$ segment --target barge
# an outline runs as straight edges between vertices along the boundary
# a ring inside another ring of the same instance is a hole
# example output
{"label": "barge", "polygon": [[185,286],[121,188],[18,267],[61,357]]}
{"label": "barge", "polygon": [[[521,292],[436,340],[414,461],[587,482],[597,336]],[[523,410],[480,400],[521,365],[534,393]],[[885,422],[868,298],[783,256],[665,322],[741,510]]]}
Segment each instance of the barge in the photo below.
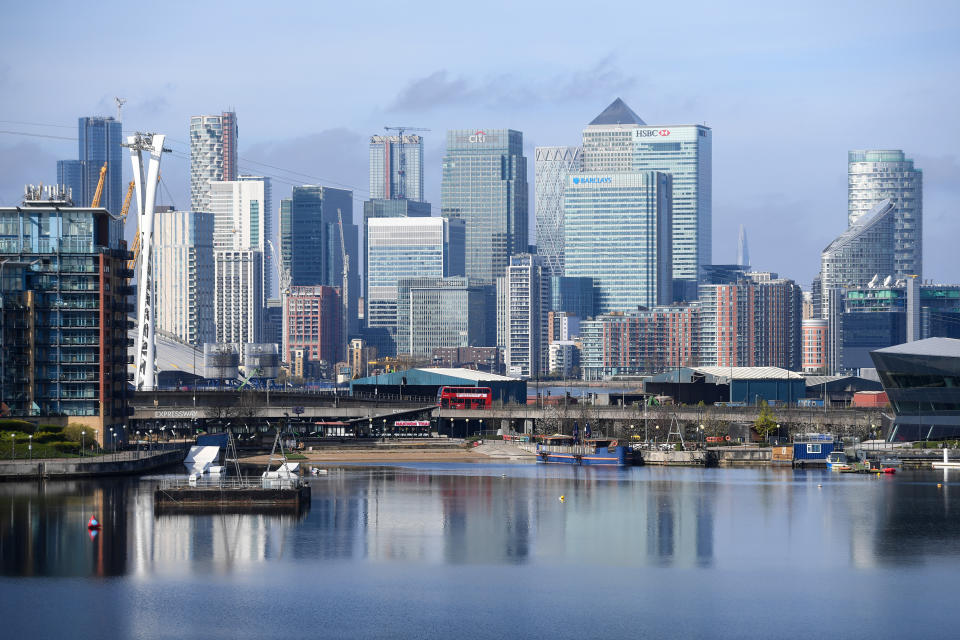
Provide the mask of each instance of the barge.
{"label": "barge", "polygon": [[627,466],[633,461],[629,448],[615,439],[588,439],[579,444],[573,436],[544,436],[541,443],[537,445],[537,462],[549,464],[572,464],[590,466]]}

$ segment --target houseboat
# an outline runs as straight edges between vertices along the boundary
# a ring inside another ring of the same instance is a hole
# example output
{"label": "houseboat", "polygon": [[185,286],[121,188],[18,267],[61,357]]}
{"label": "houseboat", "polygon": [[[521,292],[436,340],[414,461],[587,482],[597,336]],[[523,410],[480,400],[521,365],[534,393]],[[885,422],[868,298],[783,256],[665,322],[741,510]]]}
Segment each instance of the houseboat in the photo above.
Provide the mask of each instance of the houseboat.
{"label": "houseboat", "polygon": [[537,463],[558,464],[569,464],[599,466],[626,466],[632,463],[629,447],[616,439],[602,438],[586,439],[580,442],[572,436],[555,435],[553,436],[541,436],[537,445]]}

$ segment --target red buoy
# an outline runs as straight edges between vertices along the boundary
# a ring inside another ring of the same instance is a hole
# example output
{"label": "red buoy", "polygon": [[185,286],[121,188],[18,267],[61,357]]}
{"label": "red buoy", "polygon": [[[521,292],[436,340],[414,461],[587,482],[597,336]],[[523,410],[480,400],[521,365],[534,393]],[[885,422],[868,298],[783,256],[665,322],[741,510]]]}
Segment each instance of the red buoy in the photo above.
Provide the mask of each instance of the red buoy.
{"label": "red buoy", "polygon": [[88,522],[88,530],[99,530],[101,527],[101,525],[93,515]]}

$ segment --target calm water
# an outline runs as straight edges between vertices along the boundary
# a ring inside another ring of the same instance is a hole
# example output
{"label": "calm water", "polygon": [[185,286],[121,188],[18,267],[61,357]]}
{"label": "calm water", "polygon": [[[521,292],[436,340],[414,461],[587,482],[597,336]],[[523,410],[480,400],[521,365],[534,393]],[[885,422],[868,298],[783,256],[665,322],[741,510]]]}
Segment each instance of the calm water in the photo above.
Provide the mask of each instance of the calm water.
{"label": "calm water", "polygon": [[[348,467],[314,481],[312,508],[302,518],[246,515],[153,516],[152,479],[0,485],[0,598],[4,637],[258,638],[328,637],[521,638],[668,637],[755,638],[786,637],[957,637],[956,580],[960,572],[960,476],[908,471],[894,477],[835,475],[822,471],[633,468],[614,470],[528,465],[417,464],[400,467]],[[104,531],[91,540],[84,525],[92,513],[104,522]]]}

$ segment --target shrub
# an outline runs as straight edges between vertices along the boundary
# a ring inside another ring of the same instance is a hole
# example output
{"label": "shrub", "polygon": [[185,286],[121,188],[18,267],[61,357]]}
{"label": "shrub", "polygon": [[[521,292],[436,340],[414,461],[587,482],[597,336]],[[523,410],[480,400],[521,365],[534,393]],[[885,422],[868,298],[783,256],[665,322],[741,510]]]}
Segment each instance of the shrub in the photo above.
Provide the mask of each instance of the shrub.
{"label": "shrub", "polygon": [[80,443],[82,438],[81,433],[86,431],[86,435],[84,439],[87,442],[91,442],[93,438],[93,429],[85,425],[75,423],[71,423],[67,427],[63,429],[63,433],[64,439]]}
{"label": "shrub", "polygon": [[4,419],[0,421],[0,431],[12,431],[28,433],[33,433],[36,427],[31,423],[23,420],[11,419]]}
{"label": "shrub", "polygon": [[75,442],[59,441],[46,443],[48,444],[48,446],[61,453],[77,453],[79,444]]}
{"label": "shrub", "polygon": [[64,427],[56,425],[46,424],[42,425],[37,425],[37,432],[44,433],[49,433],[60,434],[64,432]]}

